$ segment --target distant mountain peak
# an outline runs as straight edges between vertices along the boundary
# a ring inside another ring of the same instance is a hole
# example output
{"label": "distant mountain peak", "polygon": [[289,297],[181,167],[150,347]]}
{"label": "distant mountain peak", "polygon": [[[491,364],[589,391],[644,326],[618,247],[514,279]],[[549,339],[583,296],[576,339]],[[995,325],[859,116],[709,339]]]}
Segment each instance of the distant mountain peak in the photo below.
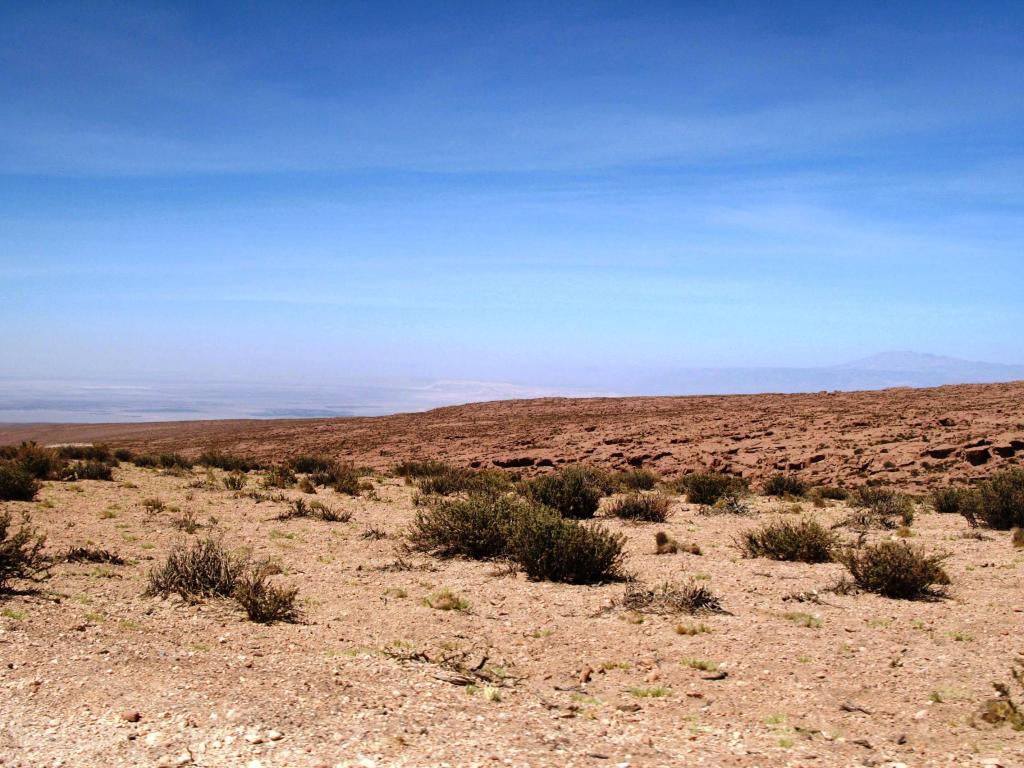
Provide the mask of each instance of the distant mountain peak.
{"label": "distant mountain peak", "polygon": [[986,367],[1003,367],[998,364],[970,361],[958,358],[911,351],[887,351],[879,353],[838,366],[847,369],[897,371],[919,371],[961,369],[966,367],[975,368],[979,366]]}

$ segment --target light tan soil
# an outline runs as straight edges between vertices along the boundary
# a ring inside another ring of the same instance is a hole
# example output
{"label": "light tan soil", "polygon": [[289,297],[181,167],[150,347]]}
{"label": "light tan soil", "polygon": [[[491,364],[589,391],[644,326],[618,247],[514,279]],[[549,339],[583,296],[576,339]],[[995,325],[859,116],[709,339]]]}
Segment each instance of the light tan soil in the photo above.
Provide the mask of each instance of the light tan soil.
{"label": "light tan soil", "polygon": [[[628,537],[628,568],[647,584],[704,580],[720,598],[727,614],[700,616],[638,616],[620,608],[624,584],[589,587],[530,582],[493,564],[408,556],[413,570],[395,570],[404,529],[414,516],[413,491],[399,480],[378,478],[373,494],[354,499],[321,490],[316,499],[354,514],[350,523],[274,519],[286,503],[256,500],[217,487],[202,487],[204,469],[179,477],[122,464],[112,482],[46,483],[37,503],[0,503],[2,511],[30,512],[53,554],[83,544],[114,550],[131,560],[127,566],[63,564],[37,590],[0,598],[0,764],[7,766],[147,766],[187,761],[202,766],[682,766],[943,766],[1024,764],[1024,733],[972,723],[994,680],[1008,680],[1012,660],[1023,650],[1021,580],[1024,555],[999,531],[968,539],[965,520],[919,508],[912,541],[949,554],[949,599],[920,603],[824,592],[844,573],[843,567],[743,559],[732,545],[735,535],[775,512],[794,514],[789,503],[755,498],[757,517],[707,516],[676,498],[667,525],[603,522]],[[258,557],[273,557],[286,571],[276,581],[300,587],[306,622],[265,626],[248,622],[233,603],[212,601],[199,605],[143,596],[149,571],[175,543],[212,533]],[[466,668],[483,663],[494,687],[456,685],[438,659],[462,653]],[[703,548],[703,554],[653,555],[654,531],[661,530]],[[467,611],[436,611],[422,601],[444,587],[469,600]],[[187,510],[208,527],[189,537],[171,522]],[[689,658],[714,662],[728,676],[717,680],[685,663]],[[817,510],[805,503],[805,510],[831,522],[846,515],[842,505]],[[180,509],[149,514],[141,503],[152,496]],[[675,633],[676,625],[703,622],[711,632],[689,636]],[[362,537],[371,527],[387,533],[383,540]],[[794,598],[817,589],[818,601]]]}

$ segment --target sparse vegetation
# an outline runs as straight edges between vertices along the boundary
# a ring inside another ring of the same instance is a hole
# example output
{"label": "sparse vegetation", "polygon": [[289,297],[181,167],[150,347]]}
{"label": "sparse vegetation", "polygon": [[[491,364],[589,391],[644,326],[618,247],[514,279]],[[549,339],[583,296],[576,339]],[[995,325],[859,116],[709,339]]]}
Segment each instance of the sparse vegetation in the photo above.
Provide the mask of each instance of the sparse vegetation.
{"label": "sparse vegetation", "polygon": [[942,595],[942,587],[950,583],[949,577],[942,566],[945,556],[928,554],[905,541],[883,541],[860,549],[848,550],[840,558],[848,568],[856,585],[862,589],[880,594],[886,597],[902,599],[915,599]]}
{"label": "sparse vegetation", "polygon": [[857,490],[853,497],[853,502],[856,508],[853,513],[840,524],[863,530],[874,528],[893,530],[901,525],[909,527],[914,521],[914,504],[908,496],[886,488],[876,487],[862,487]]}
{"label": "sparse vegetation", "polygon": [[812,518],[804,518],[795,522],[781,518],[743,533],[739,541],[739,547],[745,556],[753,558],[767,558],[775,560],[814,563],[830,562],[836,542],[836,535]]}
{"label": "sparse vegetation", "polygon": [[97,460],[89,460],[72,462],[66,466],[62,473],[61,480],[88,480],[113,481],[113,473],[110,465]]}
{"label": "sparse vegetation", "polygon": [[271,467],[265,472],[263,479],[263,486],[266,488],[289,488],[295,485],[296,481],[295,473],[286,465],[279,464]]}
{"label": "sparse vegetation", "polygon": [[286,520],[294,518],[312,518],[327,522],[349,522],[352,517],[351,512],[334,510],[318,500],[314,500],[308,503],[303,499],[297,499],[289,502],[289,508],[277,516],[279,520]]}
{"label": "sparse vegetation", "polygon": [[447,496],[457,493],[501,493],[511,488],[513,483],[512,477],[506,471],[494,469],[475,470],[448,466],[444,471],[419,478],[416,483],[422,493]]}
{"label": "sparse vegetation", "polygon": [[608,512],[615,517],[637,521],[663,523],[668,517],[670,503],[668,498],[660,494],[649,494],[634,492],[623,497],[615,499],[608,507]]}
{"label": "sparse vegetation", "polygon": [[688,502],[693,504],[710,505],[714,504],[727,494],[739,495],[747,492],[747,482],[742,478],[738,476],[709,472],[707,473],[692,473],[684,476],[676,481],[675,488],[680,492],[685,494]]}
{"label": "sparse vegetation", "polygon": [[227,490],[238,491],[242,490],[245,487],[247,479],[245,475],[240,472],[233,472],[223,477],[223,485]]}
{"label": "sparse vegetation", "polygon": [[612,476],[611,480],[618,489],[625,491],[646,491],[653,490],[657,485],[660,479],[657,474],[649,470],[639,468],[629,470],[616,473]]}
{"label": "sparse vegetation", "polygon": [[243,473],[261,468],[260,462],[239,456],[228,454],[216,449],[208,449],[198,456],[197,463],[209,467],[218,468],[226,471]]}
{"label": "sparse vegetation", "polygon": [[803,497],[807,491],[807,484],[797,477],[780,473],[772,476],[765,481],[762,488],[764,495],[779,497]]}
{"label": "sparse vegetation", "polygon": [[19,580],[34,579],[47,570],[48,561],[43,553],[44,537],[38,534],[32,526],[28,515],[23,516],[21,526],[17,530],[13,530],[10,513],[4,512],[0,514],[0,592],[8,591],[12,581]]}
{"label": "sparse vegetation", "polygon": [[64,562],[77,562],[100,563],[115,565],[125,565],[126,562],[123,557],[113,552],[107,550],[90,547],[71,547],[66,552],[63,557]]}
{"label": "sparse vegetation", "polygon": [[526,482],[522,488],[524,494],[535,501],[559,512],[563,517],[571,519],[583,519],[592,518],[597,511],[601,497],[605,495],[607,479],[599,472],[583,465],[570,465],[550,474],[540,476]]}

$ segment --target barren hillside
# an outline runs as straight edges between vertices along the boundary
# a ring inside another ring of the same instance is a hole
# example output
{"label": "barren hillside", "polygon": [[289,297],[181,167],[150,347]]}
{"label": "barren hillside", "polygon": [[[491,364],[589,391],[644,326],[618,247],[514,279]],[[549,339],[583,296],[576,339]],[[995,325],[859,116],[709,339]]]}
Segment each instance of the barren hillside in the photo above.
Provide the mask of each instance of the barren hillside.
{"label": "barren hillside", "polygon": [[45,443],[102,441],[139,450],[196,452],[211,446],[268,460],[303,453],[325,453],[381,469],[409,457],[437,457],[465,465],[517,467],[530,471],[564,463],[585,462],[611,467],[644,466],[666,475],[706,467],[735,471],[756,480],[780,469],[801,474],[810,482],[859,483],[875,479],[913,489],[983,475],[1024,458],[1024,382],[865,392],[737,396],[564,399],[558,398],[482,403],[376,418],[84,425],[21,425],[0,427],[0,444],[32,439]]}

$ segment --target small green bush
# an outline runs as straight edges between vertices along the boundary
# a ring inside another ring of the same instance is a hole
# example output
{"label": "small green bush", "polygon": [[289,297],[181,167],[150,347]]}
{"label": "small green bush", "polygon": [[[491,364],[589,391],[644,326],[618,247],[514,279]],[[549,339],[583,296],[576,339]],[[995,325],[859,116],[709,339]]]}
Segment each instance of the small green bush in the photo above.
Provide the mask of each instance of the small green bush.
{"label": "small green bush", "polygon": [[174,592],[187,602],[197,602],[200,598],[213,596],[232,597],[240,579],[248,564],[245,558],[232,556],[217,539],[208,538],[197,541],[189,546],[179,545],[172,549],[163,565],[152,570],[149,575],[148,595],[166,596]]}
{"label": "small green bush", "polygon": [[565,518],[547,509],[535,508],[515,517],[512,523],[509,541],[509,554],[530,579],[580,584],[617,580],[623,577],[622,569],[624,537],[612,533],[598,524],[584,524]]}
{"label": "small green bush", "polygon": [[275,570],[264,564],[258,564],[239,576],[233,595],[234,599],[242,606],[250,620],[257,623],[267,624],[277,622],[295,623],[302,618],[297,603],[298,589],[277,587],[268,582],[268,578]]}
{"label": "small green bush", "polygon": [[0,513],[0,592],[7,591],[12,580],[34,579],[48,567],[48,561],[42,552],[44,537],[40,535],[31,527],[28,515],[22,517],[22,524],[17,531],[12,530],[10,513]]}
{"label": "small green bush", "polygon": [[836,544],[836,535],[811,518],[805,518],[795,522],[782,518],[743,533],[738,544],[746,557],[813,563],[831,562],[833,550]]}
{"label": "small green bush", "polygon": [[465,499],[445,499],[435,502],[426,510],[418,511],[409,535],[413,548],[442,557],[465,557],[473,559],[490,559],[506,555],[511,526],[514,519],[527,513],[531,506],[529,501],[512,496],[476,493]]}
{"label": "small green bush", "polygon": [[999,530],[1008,530],[1014,527],[1024,527],[1024,470],[1014,469],[997,473],[978,484],[975,489],[962,495],[960,511],[972,525],[982,525]]}
{"label": "small green bush", "polygon": [[18,462],[11,460],[0,461],[0,501],[32,501],[41,487],[39,482]]}
{"label": "small green bush", "polygon": [[855,583],[861,588],[890,598],[911,599],[942,595],[942,587],[951,583],[942,565],[945,556],[927,554],[905,541],[883,541],[859,550],[850,550],[841,558],[850,571]]}
{"label": "small green bush", "polygon": [[705,505],[713,505],[728,493],[739,495],[747,490],[747,483],[742,477],[712,472],[703,473],[690,473],[677,480],[675,486],[678,491],[685,494],[689,503]]}
{"label": "small green bush", "polygon": [[660,494],[647,494],[636,492],[614,500],[608,507],[608,512],[612,515],[624,519],[648,522],[665,522],[668,517],[670,503],[668,498]]}
{"label": "small green bush", "polygon": [[592,518],[598,510],[600,499],[605,493],[606,478],[599,472],[581,465],[570,465],[550,474],[540,476],[527,481],[522,488],[525,495],[537,502],[558,511],[563,517],[573,519],[583,519]]}
{"label": "small green bush", "polygon": [[767,479],[763,486],[763,495],[779,497],[787,496],[800,497],[804,495],[807,491],[807,484],[795,476],[780,474],[776,474]]}

